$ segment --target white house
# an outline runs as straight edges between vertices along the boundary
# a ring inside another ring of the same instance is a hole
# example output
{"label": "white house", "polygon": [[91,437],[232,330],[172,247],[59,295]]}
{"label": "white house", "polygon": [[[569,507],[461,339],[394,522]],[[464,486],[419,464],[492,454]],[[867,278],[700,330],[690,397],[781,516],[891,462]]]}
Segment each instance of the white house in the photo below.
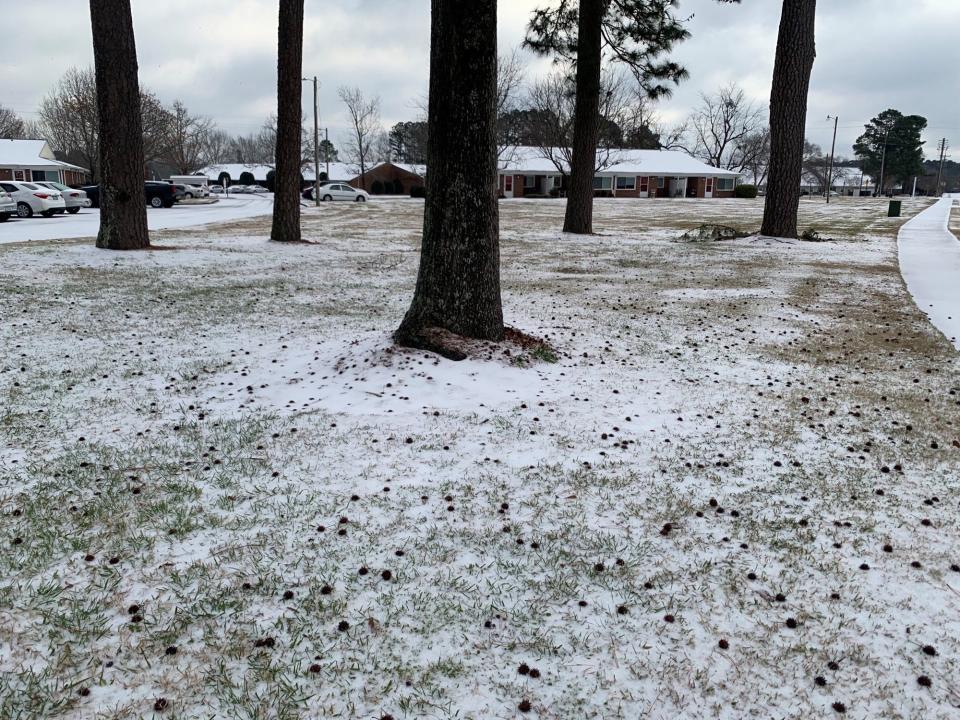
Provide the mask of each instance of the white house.
{"label": "white house", "polygon": [[89,171],[84,168],[57,160],[53,151],[45,140],[0,139],[0,180],[17,181],[54,181],[69,185],[81,185],[87,182]]}
{"label": "white house", "polygon": [[[672,151],[624,149],[612,151],[606,158],[604,152],[598,150],[598,159],[604,159],[603,167],[597,170],[594,179],[594,188],[615,197],[648,198],[715,198],[732,197],[739,172],[712,167],[682,152]],[[499,174],[499,186],[503,197],[543,196],[561,188],[570,169],[560,150],[555,148],[511,147],[500,153]]]}

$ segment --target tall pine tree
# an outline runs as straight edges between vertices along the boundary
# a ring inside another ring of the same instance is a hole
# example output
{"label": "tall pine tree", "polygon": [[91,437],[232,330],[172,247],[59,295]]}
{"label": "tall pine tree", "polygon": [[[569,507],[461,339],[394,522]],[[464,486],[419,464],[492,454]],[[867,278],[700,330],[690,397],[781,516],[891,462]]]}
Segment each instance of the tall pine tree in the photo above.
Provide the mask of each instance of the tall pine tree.
{"label": "tall pine tree", "polygon": [[90,0],[90,7],[94,54],[97,109],[99,126],[100,202],[100,226],[96,242],[97,247],[116,251],[149,248],[145,202],[143,138],[136,50],[130,0]]}
{"label": "tall pine tree", "polygon": [[770,103],[770,156],[765,203],[761,234],[775,237],[796,238],[809,83],[815,56],[815,20],[816,0],[784,0],[777,44]]}
{"label": "tall pine tree", "polygon": [[303,0],[279,0],[278,42],[278,79],[277,86],[278,104],[275,160],[276,166],[274,201],[271,240],[284,242],[297,242],[301,240],[300,216],[301,124],[301,84],[304,4]]}
{"label": "tall pine tree", "polygon": [[497,69],[497,0],[432,0],[430,74],[428,110],[427,187],[420,265],[413,301],[394,337],[398,344],[432,350],[453,359],[463,359],[463,354],[447,342],[448,334],[498,341],[504,334],[500,287],[496,131]]}

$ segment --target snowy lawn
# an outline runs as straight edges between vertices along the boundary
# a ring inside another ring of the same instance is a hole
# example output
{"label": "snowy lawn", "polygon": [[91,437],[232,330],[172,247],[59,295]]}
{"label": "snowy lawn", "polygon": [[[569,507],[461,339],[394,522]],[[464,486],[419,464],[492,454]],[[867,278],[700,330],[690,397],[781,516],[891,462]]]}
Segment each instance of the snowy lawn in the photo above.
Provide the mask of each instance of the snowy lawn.
{"label": "snowy lawn", "polygon": [[[250,219],[206,229],[156,232],[153,241],[170,249],[133,254],[99,252],[86,240],[0,246],[0,514],[0,717],[7,718],[815,718],[957,718],[960,706],[960,369],[957,353],[914,306],[898,273],[895,235],[902,220],[885,218],[885,200],[804,201],[802,223],[837,242],[675,243],[679,230],[718,220],[757,229],[761,201],[599,201],[595,237],[562,237],[562,204],[553,200],[502,203],[505,314],[510,324],[551,340],[560,357],[503,356],[456,363],[388,348],[413,288],[422,205],[412,201],[332,205],[305,211],[305,234],[318,244],[284,247],[266,242],[267,219]],[[907,217],[928,203],[906,202]]]}

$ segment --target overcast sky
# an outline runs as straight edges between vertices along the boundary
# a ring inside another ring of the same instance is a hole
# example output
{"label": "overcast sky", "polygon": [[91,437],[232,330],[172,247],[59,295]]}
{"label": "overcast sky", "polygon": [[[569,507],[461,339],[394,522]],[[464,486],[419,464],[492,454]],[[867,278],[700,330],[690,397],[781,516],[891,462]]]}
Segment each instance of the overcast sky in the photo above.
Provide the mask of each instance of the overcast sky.
{"label": "overcast sky", "polygon": [[[936,140],[945,135],[960,149],[960,0],[819,0],[817,27],[817,59],[814,66],[808,117],[808,138],[828,149],[832,127],[826,115],[839,115],[838,155],[847,155],[864,122],[888,107],[928,117],[927,156],[933,156]],[[275,108],[277,0],[132,0],[142,86],[155,90],[166,104],[180,97],[193,112],[214,117],[221,127],[235,134],[256,131]],[[426,95],[429,51],[429,0],[306,0],[304,74],[321,76],[321,119],[336,144],[346,123],[336,87],[347,83],[381,96],[384,126],[416,117],[418,100]],[[741,6],[718,5],[712,0],[681,0],[681,14],[688,17],[692,38],[678,47],[673,55],[689,69],[691,77],[657,110],[668,123],[684,118],[703,92],[712,92],[725,82],[737,81],[760,104],[768,101],[780,5],[777,0],[744,0]],[[2,3],[5,42],[0,103],[32,119],[38,103],[68,67],[93,64],[87,3],[76,0],[25,0]],[[521,43],[531,8],[553,0],[499,0],[499,40],[501,52]],[[549,63],[527,54],[530,77],[549,69]],[[304,112],[313,100],[304,84]]]}

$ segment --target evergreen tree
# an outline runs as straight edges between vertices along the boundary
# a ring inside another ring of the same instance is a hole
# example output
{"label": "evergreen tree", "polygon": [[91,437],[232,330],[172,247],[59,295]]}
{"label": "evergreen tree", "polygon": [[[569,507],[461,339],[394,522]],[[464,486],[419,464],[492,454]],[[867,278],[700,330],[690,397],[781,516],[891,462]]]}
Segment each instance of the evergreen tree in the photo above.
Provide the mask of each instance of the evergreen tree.
{"label": "evergreen tree", "polygon": [[[926,118],[915,115],[906,116],[894,109],[889,109],[882,112],[865,125],[865,132],[859,137],[854,145],[854,150],[865,174],[878,178],[883,164],[884,182],[891,178],[905,184],[914,176],[923,174],[923,142],[921,135],[927,124]],[[877,186],[881,193],[888,183],[878,181]],[[884,159],[884,147],[887,153]]]}
{"label": "evergreen tree", "polygon": [[276,137],[276,167],[274,201],[271,237],[273,241],[296,242],[301,240],[300,215],[301,161],[302,157],[301,98],[303,23],[304,0],[279,0],[278,42],[278,107]]}
{"label": "evergreen tree", "polygon": [[474,338],[499,341],[504,335],[500,288],[496,132],[497,68],[497,0],[432,0],[427,163],[429,170],[420,265],[413,301],[394,337],[402,345],[432,350],[454,360],[465,356],[446,340],[449,333]]}
{"label": "evergreen tree", "polygon": [[143,249],[149,247],[147,226],[144,178],[144,149],[135,40],[129,0],[90,0],[91,23],[94,49],[97,112],[99,130],[100,200],[100,225],[96,243],[97,247],[115,250]]}
{"label": "evergreen tree", "polygon": [[[540,54],[554,56],[556,61],[576,65],[576,98],[570,183],[563,231],[583,234],[592,232],[593,181],[596,165],[596,150],[600,128],[600,77],[604,53],[611,61],[624,64],[651,99],[670,95],[670,85],[678,83],[689,75],[682,66],[663,57],[677,44],[689,37],[689,33],[674,13],[678,0],[560,0],[555,7],[536,9],[527,30],[526,46]],[[723,2],[739,2],[739,0],[719,0]]]}
{"label": "evergreen tree", "polygon": [[804,138],[809,82],[815,57],[815,22],[816,0],[783,0],[772,84],[770,106],[770,156],[767,187],[761,233],[768,236],[796,238],[801,179],[804,151]]}

